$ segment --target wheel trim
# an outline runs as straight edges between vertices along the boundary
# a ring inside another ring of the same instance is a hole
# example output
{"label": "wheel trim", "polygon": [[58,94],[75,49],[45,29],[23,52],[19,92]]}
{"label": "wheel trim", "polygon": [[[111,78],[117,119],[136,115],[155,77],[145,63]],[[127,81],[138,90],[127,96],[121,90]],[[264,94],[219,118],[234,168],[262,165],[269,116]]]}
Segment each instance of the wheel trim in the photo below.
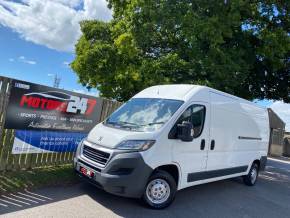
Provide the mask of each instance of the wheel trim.
{"label": "wheel trim", "polygon": [[258,175],[257,170],[256,168],[253,168],[251,171],[250,175],[251,183],[254,184],[257,178],[257,173]]}
{"label": "wheel trim", "polygon": [[147,186],[146,189],[146,195],[148,199],[151,203],[157,204],[161,204],[167,201],[170,195],[170,187],[167,181],[162,179],[155,179],[151,181],[150,181]]}

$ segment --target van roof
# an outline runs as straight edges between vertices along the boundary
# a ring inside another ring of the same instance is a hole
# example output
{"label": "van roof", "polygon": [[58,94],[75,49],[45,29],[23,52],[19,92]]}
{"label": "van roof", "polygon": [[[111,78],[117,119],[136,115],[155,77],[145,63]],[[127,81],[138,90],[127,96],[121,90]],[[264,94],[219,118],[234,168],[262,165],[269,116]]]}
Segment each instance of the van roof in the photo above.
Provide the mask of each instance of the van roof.
{"label": "van roof", "polygon": [[245,99],[226,93],[206,86],[197,85],[185,84],[171,84],[169,85],[158,85],[150,87],[147,88],[133,96],[133,98],[155,98],[170,99],[186,101],[192,97],[194,95],[199,92],[209,91],[218,94],[232,98],[245,103],[250,104],[258,108],[265,110],[265,108]]}
{"label": "van roof", "polygon": [[197,91],[202,88],[206,88],[207,87],[197,85],[183,84],[174,84],[170,85],[159,85],[150,87],[145,89],[134,96],[133,98],[158,98],[167,99],[186,100],[187,96],[191,96],[193,91]]}

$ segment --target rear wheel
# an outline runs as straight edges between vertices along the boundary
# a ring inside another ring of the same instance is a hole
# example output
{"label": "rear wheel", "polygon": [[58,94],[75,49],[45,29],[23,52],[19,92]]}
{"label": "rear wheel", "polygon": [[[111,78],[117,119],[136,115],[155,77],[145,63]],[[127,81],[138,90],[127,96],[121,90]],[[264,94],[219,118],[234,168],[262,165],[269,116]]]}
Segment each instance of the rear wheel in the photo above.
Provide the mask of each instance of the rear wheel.
{"label": "rear wheel", "polygon": [[251,186],[255,185],[256,182],[258,177],[259,169],[258,165],[255,163],[254,162],[248,174],[248,175],[243,176],[244,183],[249,186]]}
{"label": "rear wheel", "polygon": [[149,179],[145,189],[145,191],[143,195],[143,201],[149,206],[154,209],[161,209],[166,207],[170,205],[174,199],[177,188],[176,183],[173,177],[168,173],[164,171],[156,171]]}

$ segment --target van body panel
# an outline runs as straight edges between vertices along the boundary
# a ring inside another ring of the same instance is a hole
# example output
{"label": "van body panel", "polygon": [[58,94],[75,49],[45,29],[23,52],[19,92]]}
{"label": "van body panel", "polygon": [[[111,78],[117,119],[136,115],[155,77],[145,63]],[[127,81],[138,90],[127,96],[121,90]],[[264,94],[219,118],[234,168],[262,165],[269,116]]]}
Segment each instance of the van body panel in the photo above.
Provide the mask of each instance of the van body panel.
{"label": "van body panel", "polygon": [[[152,98],[182,100],[182,104],[167,122],[153,132],[127,130],[106,125],[102,122],[92,129],[88,136],[87,141],[95,145],[96,149],[105,148],[110,155],[107,164],[101,167],[82,155],[81,148],[74,159],[75,168],[78,172],[82,161],[101,171],[95,179],[106,191],[119,195],[133,197],[140,197],[140,190],[144,190],[147,180],[153,171],[159,167],[167,165],[175,165],[178,170],[178,190],[195,185],[231,178],[248,174],[252,164],[256,160],[260,161],[261,170],[266,165],[269,136],[269,120],[267,110],[249,101],[237,97],[208,87],[191,85],[161,85],[147,88],[134,96],[133,98]],[[169,134],[186,111],[192,105],[199,105],[206,109],[202,132],[189,143],[176,138],[170,138]],[[154,145],[148,149],[137,151],[117,150],[117,144],[128,140],[155,140]],[[130,163],[132,171],[126,176],[112,176],[110,170],[113,166],[117,168],[129,168]],[[120,183],[124,190],[129,190],[119,194],[113,187]],[[131,179],[135,179],[136,189],[131,190]],[[204,147],[202,147],[202,140],[204,140]],[[81,143],[80,148],[85,144]]]}
{"label": "van body panel", "polygon": [[251,163],[255,160],[259,160],[263,152],[264,156],[268,146],[269,132],[267,126],[269,122],[266,110],[251,104],[246,101],[219,93],[210,91],[211,113],[211,121],[210,130],[211,140],[215,140],[215,149],[208,152],[207,170],[214,170],[242,166]]}
{"label": "van body panel", "polygon": [[134,96],[133,98],[161,98],[166,99],[183,100],[187,100],[187,98],[192,96],[192,92],[197,91],[195,90],[199,89],[203,87],[195,85],[190,85],[184,84],[186,85],[165,85],[153,86],[145,89]]}
{"label": "van body panel", "polygon": [[121,142],[128,139],[133,140],[133,139],[140,140],[144,139],[144,140],[153,138],[157,137],[155,135],[159,133],[155,132],[134,132],[127,130],[123,129],[119,129],[107,126],[102,123],[99,123],[92,129],[88,135],[87,140],[102,146],[110,148],[114,148]]}

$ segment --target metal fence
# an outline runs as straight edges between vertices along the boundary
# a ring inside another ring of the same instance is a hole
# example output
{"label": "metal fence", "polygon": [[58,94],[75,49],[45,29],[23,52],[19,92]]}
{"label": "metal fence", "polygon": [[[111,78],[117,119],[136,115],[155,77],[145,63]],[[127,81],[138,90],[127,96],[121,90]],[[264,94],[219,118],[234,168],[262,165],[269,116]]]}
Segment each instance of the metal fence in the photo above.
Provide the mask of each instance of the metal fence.
{"label": "metal fence", "polygon": [[[37,153],[33,154],[29,153],[17,154],[11,154],[14,140],[14,134],[15,130],[11,129],[4,129],[4,125],[6,110],[8,103],[10,93],[10,89],[11,79],[3,77],[0,77],[0,171],[4,171],[26,169],[31,169],[31,168],[48,166],[66,164],[71,163],[73,159],[74,153],[72,152],[65,152],[43,153]],[[103,103],[101,115],[101,121],[105,119],[109,115],[121,105],[122,103],[105,99],[103,99]]]}

